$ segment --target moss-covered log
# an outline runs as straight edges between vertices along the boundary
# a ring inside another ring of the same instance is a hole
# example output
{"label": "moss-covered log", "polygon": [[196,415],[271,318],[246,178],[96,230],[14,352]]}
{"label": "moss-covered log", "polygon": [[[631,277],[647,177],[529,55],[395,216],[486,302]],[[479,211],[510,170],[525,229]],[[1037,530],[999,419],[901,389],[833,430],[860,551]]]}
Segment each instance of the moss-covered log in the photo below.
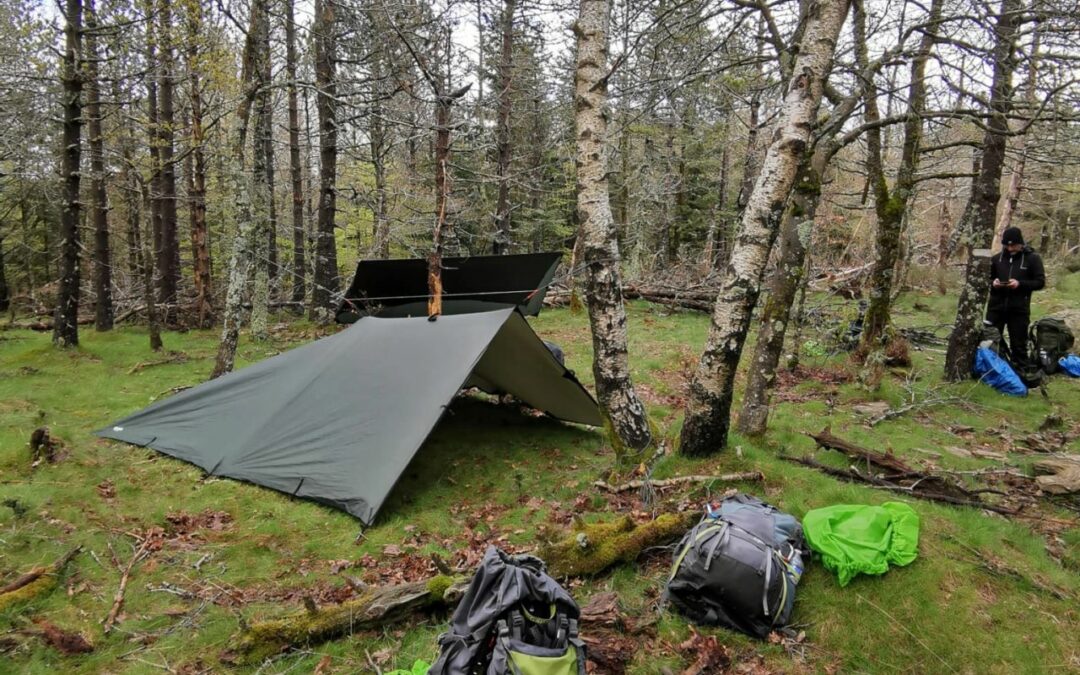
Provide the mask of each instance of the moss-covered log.
{"label": "moss-covered log", "polygon": [[597,574],[616,564],[634,560],[646,548],[668,543],[682,536],[698,517],[696,513],[681,514],[664,514],[649,522],[637,525],[627,516],[610,523],[578,524],[568,537],[543,547],[539,555],[545,560],[552,575],[557,578],[572,576],[589,576]]}
{"label": "moss-covered log", "polygon": [[375,588],[366,591],[361,597],[336,605],[317,608],[311,603],[306,610],[278,618],[254,623],[243,628],[231,647],[231,659],[243,664],[257,663],[286,650],[314,645],[356,631],[382,627],[405,618],[414,612],[427,607],[450,604],[457,601],[467,586],[468,579],[439,575],[428,580]]}
{"label": "moss-covered log", "polygon": [[70,560],[81,551],[81,547],[77,547],[55,562],[49,565],[35,568],[8,584],[0,588],[0,611],[45,595],[54,590],[59,583],[60,575]]}

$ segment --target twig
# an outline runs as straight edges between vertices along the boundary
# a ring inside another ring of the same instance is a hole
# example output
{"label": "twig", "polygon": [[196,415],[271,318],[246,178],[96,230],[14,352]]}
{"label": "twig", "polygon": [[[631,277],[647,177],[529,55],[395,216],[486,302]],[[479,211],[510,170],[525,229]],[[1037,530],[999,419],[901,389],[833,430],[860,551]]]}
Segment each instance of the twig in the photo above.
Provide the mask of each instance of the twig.
{"label": "twig", "polygon": [[136,564],[149,555],[149,546],[150,540],[148,537],[143,539],[141,544],[132,557],[122,574],[119,586],[115,595],[113,604],[104,622],[103,631],[106,635],[110,633],[116,621],[124,599],[124,595],[129,579],[132,570]]}
{"label": "twig", "polygon": [[684,476],[658,480],[633,480],[621,485],[613,486],[603,481],[597,481],[593,483],[594,487],[609,492],[622,492],[647,487],[660,488],[689,483],[705,483],[751,481],[764,481],[764,475],[759,471],[751,471],[713,476],[705,475],[698,475]]}

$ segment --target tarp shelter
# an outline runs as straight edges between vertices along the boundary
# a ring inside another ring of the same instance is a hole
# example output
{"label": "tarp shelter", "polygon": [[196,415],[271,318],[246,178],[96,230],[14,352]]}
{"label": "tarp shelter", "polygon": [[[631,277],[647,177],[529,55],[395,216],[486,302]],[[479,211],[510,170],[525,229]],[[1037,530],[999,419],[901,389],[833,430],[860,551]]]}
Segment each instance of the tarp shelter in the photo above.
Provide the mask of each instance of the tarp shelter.
{"label": "tarp shelter", "polygon": [[338,507],[369,524],[459,388],[470,386],[507,393],[562,420],[591,425],[602,424],[596,402],[570,372],[558,362],[515,307],[487,305],[487,311],[443,316],[432,322],[425,317],[407,318],[364,317],[343,331],[176,394],[97,432],[101,436],[144,446],[195,464],[213,475],[239,479]]}
{"label": "tarp shelter", "polygon": [[[561,254],[556,252],[494,256],[448,257],[443,259],[441,275],[444,301],[456,301],[456,311],[478,311],[462,301],[497,303],[516,306],[525,315],[534,316],[539,313],[547,287],[554,277]],[[427,261],[423,259],[397,259],[393,260],[364,260],[359,262],[353,279],[337,312],[338,323],[351,323],[363,315],[397,316],[424,314],[429,293],[427,277]]]}

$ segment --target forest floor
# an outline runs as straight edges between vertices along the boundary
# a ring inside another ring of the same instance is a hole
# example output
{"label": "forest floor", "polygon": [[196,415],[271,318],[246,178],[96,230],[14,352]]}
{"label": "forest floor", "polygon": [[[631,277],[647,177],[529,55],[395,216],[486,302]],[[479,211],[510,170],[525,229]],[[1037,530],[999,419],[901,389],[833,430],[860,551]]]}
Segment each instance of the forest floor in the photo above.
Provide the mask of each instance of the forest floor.
{"label": "forest floor", "polygon": [[[613,457],[601,433],[467,397],[459,398],[408,469],[371,529],[339,511],[229,479],[205,479],[199,469],[145,449],[95,438],[90,432],[210,373],[218,331],[165,333],[166,354],[149,353],[144,329],[125,327],[103,335],[84,328],[78,350],[53,350],[47,334],[11,329],[0,334],[0,588],[34,566],[49,564],[77,545],[83,546],[54,592],[0,612],[0,672],[218,672],[237,668],[220,661],[241,624],[302,609],[305,596],[323,607],[353,596],[346,574],[376,585],[433,575],[433,551],[453,565],[473,566],[489,542],[514,550],[533,549],[541,525],[566,527],[575,514],[589,521],[650,511],[632,493],[616,498],[591,486],[612,467]],[[830,353],[827,330],[852,318],[856,304],[820,296],[809,299],[818,323],[805,329],[801,369],[783,375],[769,432],[760,442],[733,436],[728,450],[701,461],[670,455],[660,460],[653,477],[761,470],[766,481],[738,486],[800,517],[812,508],[841,503],[909,502],[923,523],[917,560],[880,577],[860,577],[844,588],[821,565],[811,561],[799,587],[794,620],[802,638],[758,642],[722,629],[696,629],[659,605],[671,550],[653,551],[596,579],[571,581],[568,589],[583,605],[600,592],[613,591],[636,634],[602,634],[626,651],[631,673],[679,672],[720,651],[733,672],[1080,672],[1080,532],[1076,502],[1054,502],[1027,489],[1023,518],[930,502],[841,481],[780,459],[779,454],[810,455],[840,469],[849,464],[835,452],[817,449],[807,434],[830,426],[834,434],[874,450],[888,450],[920,469],[976,470],[1009,467],[1026,474],[1045,450],[1080,451],[1080,381],[1056,375],[1047,386],[1049,397],[1008,398],[974,382],[942,384],[943,346],[914,352],[913,369],[888,371],[874,391],[857,382],[847,353]],[[633,377],[671,448],[678,431],[686,386],[707,332],[708,316],[635,302],[628,308]],[[368,672],[411,667],[415,659],[433,660],[447,613],[415,615],[382,631],[362,632],[267,661],[258,672]],[[587,317],[557,308],[532,321],[537,333],[565,348],[569,367],[591,385]],[[933,327],[950,322],[956,298],[909,292],[901,297],[894,317],[900,326]],[[268,343],[241,342],[238,368],[312,339],[318,329],[282,316]],[[1080,272],[1036,295],[1035,316],[1078,307]],[[27,442],[33,429],[46,425],[63,444],[57,462],[31,468]],[[41,637],[53,627],[80,633],[94,646],[90,653],[65,655]],[[696,486],[665,493],[663,503],[696,506],[730,486]],[[114,630],[102,633],[124,570],[145,541],[155,542],[133,566]],[[869,418],[913,401],[920,405],[872,426]],[[986,476],[968,473],[957,479],[981,486]],[[1050,414],[1062,421],[1051,430],[1043,426]]]}

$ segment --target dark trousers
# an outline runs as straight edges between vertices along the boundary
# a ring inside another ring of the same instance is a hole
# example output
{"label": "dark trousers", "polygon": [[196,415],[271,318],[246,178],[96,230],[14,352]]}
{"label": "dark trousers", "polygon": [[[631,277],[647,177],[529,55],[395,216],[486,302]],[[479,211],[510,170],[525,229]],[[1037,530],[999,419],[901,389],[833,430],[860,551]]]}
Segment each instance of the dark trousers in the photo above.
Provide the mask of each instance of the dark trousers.
{"label": "dark trousers", "polygon": [[1020,367],[1028,362],[1028,352],[1027,345],[1028,339],[1029,313],[1012,310],[990,310],[987,314],[986,320],[999,330],[1004,338],[1007,328],[1009,353],[1012,364],[1016,367]]}

